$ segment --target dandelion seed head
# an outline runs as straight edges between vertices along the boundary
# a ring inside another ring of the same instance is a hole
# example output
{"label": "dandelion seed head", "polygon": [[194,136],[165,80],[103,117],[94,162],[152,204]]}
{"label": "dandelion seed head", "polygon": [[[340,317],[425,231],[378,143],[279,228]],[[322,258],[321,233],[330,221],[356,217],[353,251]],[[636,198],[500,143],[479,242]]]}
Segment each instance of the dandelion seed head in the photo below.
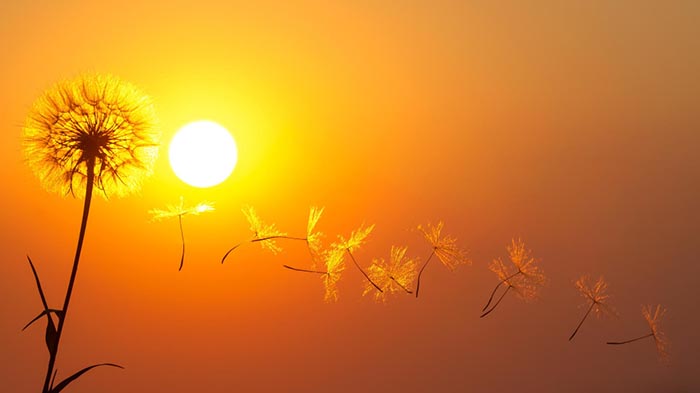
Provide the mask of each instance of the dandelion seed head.
{"label": "dandelion seed head", "polygon": [[377,284],[384,292],[377,291],[375,287],[368,281],[365,282],[365,288],[363,296],[374,292],[375,300],[381,302],[386,302],[388,299],[388,295],[398,292],[403,292],[410,291],[413,282],[417,274],[417,259],[406,257],[407,247],[402,247],[392,246],[389,261],[387,262],[382,258],[374,259],[371,266],[368,268],[367,273],[371,280]]}
{"label": "dandelion seed head", "polygon": [[536,264],[536,260],[529,255],[529,250],[526,250],[525,246],[521,239],[514,240],[507,248],[511,264],[508,265],[499,258],[493,260],[489,265],[489,269],[497,275],[500,281],[515,292],[517,296],[523,300],[528,301],[536,299],[540,289],[546,282],[546,278],[541,270]]}
{"label": "dandelion seed head", "polygon": [[214,210],[213,203],[207,202],[201,202],[197,205],[188,207],[184,206],[184,199],[180,197],[180,203],[177,205],[167,205],[165,209],[152,209],[148,212],[152,215],[152,219],[156,221],[187,215],[198,215],[202,213],[212,211]]}
{"label": "dandelion seed head", "polygon": [[655,309],[652,305],[646,305],[642,307],[642,313],[649,326],[655,342],[659,360],[663,362],[667,362],[671,359],[668,350],[670,343],[664,332],[660,329],[660,324],[667,310],[660,305],[657,305]]}
{"label": "dandelion seed head", "polygon": [[[250,230],[254,233],[254,239],[262,239],[277,236],[286,236],[287,234],[278,230],[274,224],[267,225],[263,223],[253,207],[249,206],[244,206],[242,210],[250,226]],[[282,249],[277,244],[274,239],[267,239],[259,242],[262,248],[268,250],[274,254],[279,253]]]}
{"label": "dandelion seed head", "polygon": [[352,253],[365,243],[367,238],[374,228],[374,224],[363,228],[362,226],[356,230],[352,232],[350,236],[347,240],[340,236],[340,243],[336,244],[336,248],[343,250],[347,250]]}
{"label": "dandelion seed head", "polygon": [[197,215],[205,212],[209,212],[215,210],[212,203],[206,202],[201,202],[189,210],[187,214]]}
{"label": "dandelion seed head", "polygon": [[531,256],[531,251],[526,248],[524,242],[520,239],[512,239],[511,245],[507,247],[510,259],[513,264],[517,269],[520,274],[521,279],[526,281],[525,285],[536,289],[542,286],[546,283],[546,278],[542,270],[537,264],[537,259]]}
{"label": "dandelion seed head", "polygon": [[591,301],[593,304],[593,311],[597,317],[604,316],[613,316],[617,314],[615,310],[608,303],[610,297],[607,293],[607,284],[602,276],[591,286],[590,283],[590,277],[586,276],[581,276],[575,283],[575,285],[583,297],[587,299],[586,306],[590,306]]}
{"label": "dandelion seed head", "polygon": [[510,278],[515,272],[508,268],[503,262],[500,258],[496,258],[488,265],[489,269],[495,273],[498,277],[500,281],[507,283]]}
{"label": "dandelion seed head", "polygon": [[57,83],[35,101],[23,128],[23,147],[27,162],[47,190],[65,195],[85,195],[89,171],[93,171],[95,191],[104,197],[113,195],[124,196],[138,189],[143,179],[150,174],[158,152],[160,133],[155,127],[156,118],[153,106],[149,98],[132,85],[113,76],[96,74],[82,74],[75,78]]}
{"label": "dandelion seed head", "polygon": [[326,273],[321,278],[323,281],[325,289],[324,302],[335,302],[339,299],[337,284],[345,267],[344,262],[344,250],[336,248],[332,248],[324,254],[324,258],[326,269]]}
{"label": "dandelion seed head", "polygon": [[540,287],[529,282],[525,280],[523,276],[519,276],[512,279],[506,283],[516,294],[519,298],[527,302],[537,299]]}
{"label": "dandelion seed head", "polygon": [[531,251],[526,248],[521,238],[516,239],[512,239],[511,244],[507,248],[509,255],[511,261],[523,275],[531,275],[535,276],[541,273],[536,263],[538,261],[530,255]]}
{"label": "dandelion seed head", "polygon": [[458,265],[465,264],[471,264],[471,261],[466,257],[466,252],[458,247],[456,243],[456,238],[448,235],[444,236],[441,236],[441,232],[444,224],[441,220],[436,226],[429,224],[425,227],[419,225],[418,228],[422,233],[427,241],[433,248],[435,254],[444,266],[453,271]]}
{"label": "dandelion seed head", "polygon": [[309,248],[314,254],[319,254],[321,249],[321,238],[323,235],[322,233],[314,230],[325,208],[311,207],[310,209],[307,227],[307,237],[306,237]]}

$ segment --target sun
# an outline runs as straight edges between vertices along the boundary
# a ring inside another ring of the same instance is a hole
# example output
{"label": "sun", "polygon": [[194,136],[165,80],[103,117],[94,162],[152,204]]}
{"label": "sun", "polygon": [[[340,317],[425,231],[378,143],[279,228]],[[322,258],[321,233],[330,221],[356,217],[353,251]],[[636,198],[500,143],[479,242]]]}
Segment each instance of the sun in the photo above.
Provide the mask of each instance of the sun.
{"label": "sun", "polygon": [[237,147],[233,137],[226,128],[212,121],[203,120],[189,123],[179,129],[171,141],[169,147],[169,162],[177,177],[191,186],[203,188],[215,186],[227,179],[235,167],[238,156]]}

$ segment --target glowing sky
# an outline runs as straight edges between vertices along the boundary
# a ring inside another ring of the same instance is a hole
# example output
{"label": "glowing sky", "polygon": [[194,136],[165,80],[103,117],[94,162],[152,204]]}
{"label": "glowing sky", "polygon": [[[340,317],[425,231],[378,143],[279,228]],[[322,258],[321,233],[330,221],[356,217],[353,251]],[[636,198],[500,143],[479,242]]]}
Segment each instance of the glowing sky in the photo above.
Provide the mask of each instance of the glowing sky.
{"label": "glowing sky", "polygon": [[[3,181],[0,216],[0,381],[7,392],[39,391],[47,356],[40,325],[19,332],[41,309],[25,254],[32,255],[51,300],[58,307],[67,281],[80,218],[81,201],[45,192],[22,159],[21,127],[32,102],[52,83],[84,71],[110,72],[137,85],[153,97],[166,143],[183,123],[203,119],[217,121],[235,136],[239,154],[236,169],[227,181],[208,190],[188,187],[171,172],[165,148],[139,195],[93,203],[83,258],[59,361],[62,373],[104,360],[123,364],[126,370],[97,370],[74,384],[69,392],[358,392],[422,392],[507,391],[539,392],[695,391],[700,389],[697,299],[700,181],[700,24],[699,1],[544,1],[531,2],[395,1],[231,1],[107,2],[69,1],[1,2],[0,7],[0,171]],[[408,247],[408,254],[425,259],[430,250],[414,227],[439,220],[469,253],[474,265],[451,272],[436,264],[427,268],[419,299],[404,295],[383,306],[362,295],[362,276],[348,265],[337,304],[325,304],[320,279],[286,270],[281,265],[304,262],[307,255],[303,245],[285,242],[279,256],[250,245],[221,266],[221,254],[250,235],[242,206],[253,205],[262,217],[288,233],[304,233],[309,205],[326,206],[319,225],[329,242],[367,223],[377,226],[357,259],[365,267],[376,257],[387,258],[392,245]],[[517,235],[527,242],[549,279],[538,300],[528,304],[509,298],[485,320],[477,317],[497,279],[487,267]],[[604,275],[620,318],[588,320],[573,342],[566,341],[585,309],[573,283],[581,274]],[[670,366],[659,365],[652,342],[612,348],[604,342],[646,332],[640,306],[659,303],[669,308],[664,327],[672,343]],[[216,211],[185,219],[189,253],[183,270],[178,273],[179,235],[175,222],[151,222],[148,210],[179,202],[180,195],[190,205],[205,200],[216,203]]]}

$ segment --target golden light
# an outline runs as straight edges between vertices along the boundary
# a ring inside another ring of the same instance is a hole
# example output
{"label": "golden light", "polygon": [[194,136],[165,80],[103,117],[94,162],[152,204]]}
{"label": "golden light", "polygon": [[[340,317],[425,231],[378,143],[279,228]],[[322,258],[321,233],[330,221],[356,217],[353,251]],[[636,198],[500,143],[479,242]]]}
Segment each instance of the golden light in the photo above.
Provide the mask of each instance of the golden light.
{"label": "golden light", "polygon": [[238,156],[236,142],[226,128],[212,121],[196,121],[187,124],[177,131],[170,143],[169,150],[169,158],[170,164],[177,177],[186,183],[193,186],[203,188],[214,186],[227,179],[235,167]]}

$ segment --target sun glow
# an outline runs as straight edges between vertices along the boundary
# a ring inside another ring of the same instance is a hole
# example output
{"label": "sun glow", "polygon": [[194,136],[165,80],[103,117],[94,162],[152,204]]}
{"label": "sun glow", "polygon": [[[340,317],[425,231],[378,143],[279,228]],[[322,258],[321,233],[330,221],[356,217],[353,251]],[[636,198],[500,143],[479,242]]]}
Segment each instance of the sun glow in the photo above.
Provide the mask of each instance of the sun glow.
{"label": "sun glow", "polygon": [[231,134],[223,126],[211,121],[196,121],[185,125],[177,132],[170,143],[169,150],[169,158],[170,164],[177,177],[186,183],[193,186],[203,188],[214,186],[227,179],[235,167],[238,154],[236,144]]}

